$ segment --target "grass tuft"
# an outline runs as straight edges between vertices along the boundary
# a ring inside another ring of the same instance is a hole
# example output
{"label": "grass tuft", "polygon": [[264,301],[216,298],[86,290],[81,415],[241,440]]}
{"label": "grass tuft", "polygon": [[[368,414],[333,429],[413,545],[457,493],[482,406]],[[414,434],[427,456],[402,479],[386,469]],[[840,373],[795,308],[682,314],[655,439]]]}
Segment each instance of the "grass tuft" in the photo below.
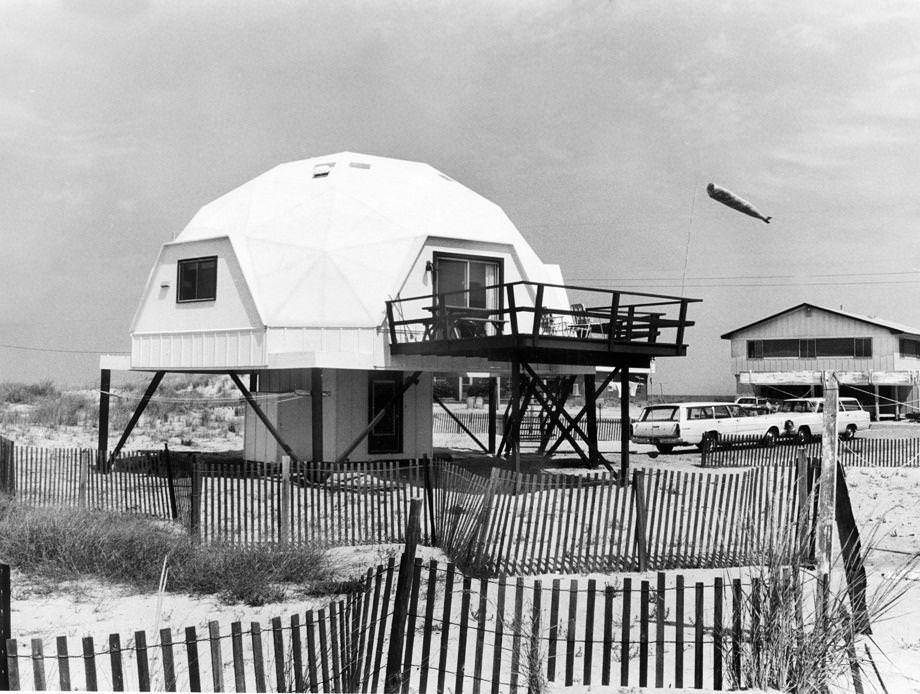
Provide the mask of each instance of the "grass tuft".
{"label": "grass tuft", "polygon": [[169,566],[169,591],[216,595],[226,603],[242,602],[254,606],[283,600],[291,593],[319,593],[339,585],[329,580],[331,572],[325,553],[321,547],[282,547],[267,545],[247,547],[218,544],[197,545],[171,525],[145,518],[105,512],[78,509],[32,508],[1,500],[0,505],[0,558],[28,574],[60,581],[91,577],[122,583],[142,591],[157,591],[164,556]]}

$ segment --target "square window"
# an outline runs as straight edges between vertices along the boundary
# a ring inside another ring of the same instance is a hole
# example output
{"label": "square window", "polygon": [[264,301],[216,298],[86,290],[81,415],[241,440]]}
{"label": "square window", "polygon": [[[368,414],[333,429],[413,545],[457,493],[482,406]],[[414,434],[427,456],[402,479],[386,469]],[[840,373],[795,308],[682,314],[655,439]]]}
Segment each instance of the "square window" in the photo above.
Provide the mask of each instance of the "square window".
{"label": "square window", "polygon": [[216,299],[216,282],[217,256],[180,260],[178,264],[177,302],[211,301]]}

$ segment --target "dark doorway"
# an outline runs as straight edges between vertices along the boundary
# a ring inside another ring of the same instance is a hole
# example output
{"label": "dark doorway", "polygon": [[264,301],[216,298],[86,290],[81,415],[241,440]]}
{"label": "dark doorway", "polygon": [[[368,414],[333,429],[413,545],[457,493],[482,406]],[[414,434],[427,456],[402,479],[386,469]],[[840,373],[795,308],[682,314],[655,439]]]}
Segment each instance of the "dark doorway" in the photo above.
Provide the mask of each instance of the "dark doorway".
{"label": "dark doorway", "polygon": [[377,454],[401,453],[403,449],[403,398],[401,394],[403,379],[402,372],[382,372],[369,374],[368,421],[372,421],[376,414],[398,394],[398,399],[387,411],[371,431],[368,437],[368,454]]}

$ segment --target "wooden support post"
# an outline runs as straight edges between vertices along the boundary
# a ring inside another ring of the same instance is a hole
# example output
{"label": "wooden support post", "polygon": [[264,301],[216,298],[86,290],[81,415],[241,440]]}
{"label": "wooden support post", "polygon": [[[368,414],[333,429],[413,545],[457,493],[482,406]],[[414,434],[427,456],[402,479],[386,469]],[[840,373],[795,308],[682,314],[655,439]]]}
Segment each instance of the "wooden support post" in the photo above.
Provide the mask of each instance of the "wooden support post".
{"label": "wooden support post", "polygon": [[816,550],[817,570],[820,575],[829,575],[832,564],[833,528],[834,524],[837,454],[838,383],[833,373],[823,372],[824,409],[822,443],[821,474],[818,495],[818,512],[816,534],[817,545]]}
{"label": "wooden support post", "polygon": [[429,546],[437,546],[436,526],[434,506],[434,496],[431,469],[431,461],[427,454],[424,454],[421,459],[424,474],[425,492],[425,496],[429,519]]}
{"label": "wooden support post", "polygon": [[872,633],[866,600],[867,576],[862,554],[861,540],[852,507],[842,464],[838,459],[836,467],[836,487],[835,512],[837,528],[853,616],[855,632],[868,635]]}
{"label": "wooden support post", "polygon": [[338,463],[344,462],[348,457],[361,442],[366,439],[377,424],[394,405],[400,401],[402,397],[409,388],[417,384],[422,371],[415,371],[410,376],[403,384],[401,388],[392,397],[375,415],[365,428],[361,432],[342,453],[337,456],[335,462]]}
{"label": "wooden support post", "polygon": [[648,566],[647,508],[645,498],[644,471],[640,470],[633,470],[633,491],[635,503],[636,519],[636,534],[635,538],[639,565],[638,570],[643,572],[647,570]]}
{"label": "wooden support post", "polygon": [[192,483],[191,500],[191,506],[189,524],[190,535],[194,542],[198,543],[201,539],[201,528],[200,519],[201,507],[202,477],[200,468],[194,453],[191,458],[191,479]]}
{"label": "wooden support post", "polygon": [[880,421],[880,413],[879,390],[879,385],[873,385],[874,403],[874,407],[875,421]]}
{"label": "wooden support post", "polygon": [[102,369],[100,379],[100,393],[98,427],[97,464],[100,468],[105,465],[107,459],[108,447],[109,409],[111,382],[111,371],[108,369]]}
{"label": "wooden support post", "polygon": [[398,694],[402,688],[403,684],[409,673],[401,671],[405,634],[405,630],[412,584],[413,565],[420,532],[419,522],[421,509],[421,500],[413,499],[410,503],[409,515],[405,532],[405,544],[399,568],[393,606],[393,615],[389,637],[389,647],[385,673],[384,688],[385,694]]}
{"label": "wooden support post", "polygon": [[589,458],[591,468],[597,467],[598,463],[597,417],[595,383],[595,373],[584,374],[585,402],[587,421],[587,427]]}
{"label": "wooden support post", "polygon": [[439,405],[467,436],[468,436],[485,452],[491,452],[465,424],[455,415],[437,395],[433,394],[433,400]]}
{"label": "wooden support post", "polygon": [[290,520],[291,474],[290,470],[291,466],[291,458],[288,456],[282,456],[281,462],[280,499],[280,503],[279,544],[282,546],[288,546],[290,537]]}
{"label": "wooden support post", "polygon": [[175,483],[172,465],[171,455],[169,450],[168,445],[164,444],[164,449],[161,453],[165,466],[167,478],[167,486],[168,498],[170,509],[170,516],[174,521],[178,516],[178,510],[177,501],[175,493]]}
{"label": "wooden support post", "polygon": [[488,452],[495,455],[496,447],[497,423],[496,419],[498,406],[498,390],[496,377],[489,377],[488,382],[489,397],[488,428]]}
{"label": "wooden support post", "polygon": [[624,485],[627,483],[629,467],[630,421],[629,367],[623,366],[620,370],[620,416],[621,432],[620,451],[621,455],[620,468],[620,483]]}
{"label": "wooden support post", "polygon": [[[579,421],[586,416],[586,408],[583,406],[573,419],[564,409],[564,402],[561,407],[557,409],[557,414],[561,414],[566,419],[567,423],[563,428],[560,421],[559,426],[561,433],[545,455],[552,455],[565,440],[567,435],[576,430],[580,433],[581,429],[578,425]],[[607,387],[620,372],[620,368],[618,367],[608,374],[595,392],[595,399],[604,393]]]}
{"label": "wooden support post", "polygon": [[312,459],[314,463],[320,463],[324,460],[323,429],[323,370],[319,368],[310,368],[311,427],[312,447]]}
{"label": "wooden support post", "polygon": [[137,423],[157,388],[165,375],[166,371],[157,371],[152,379],[134,412],[116,446],[110,455],[109,462],[113,461],[118,455]]}
{"label": "wooden support post", "polygon": [[291,448],[283,439],[278,431],[258,404],[253,397],[250,391],[245,387],[237,373],[229,372],[229,375],[238,389],[244,397],[251,408],[272,436],[281,447],[285,454],[289,456],[294,460],[299,460]]}
{"label": "wooden support post", "polygon": [[511,366],[511,426],[509,438],[510,451],[515,473],[520,476],[520,424],[521,414],[520,407],[521,385],[521,374],[520,357],[516,352],[512,355]]}

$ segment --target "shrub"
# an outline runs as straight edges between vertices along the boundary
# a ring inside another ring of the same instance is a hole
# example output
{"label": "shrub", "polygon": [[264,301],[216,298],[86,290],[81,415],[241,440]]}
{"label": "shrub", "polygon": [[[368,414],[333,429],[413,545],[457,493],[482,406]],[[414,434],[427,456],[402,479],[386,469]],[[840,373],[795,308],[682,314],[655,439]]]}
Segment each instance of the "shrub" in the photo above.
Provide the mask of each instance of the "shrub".
{"label": "shrub", "polygon": [[283,548],[271,545],[246,547],[225,545],[197,545],[171,525],[141,517],[80,509],[32,508],[2,500],[0,504],[0,558],[25,572],[59,580],[90,576],[123,583],[144,591],[156,591],[164,556],[168,557],[169,575],[167,590],[217,595],[224,601],[259,605],[283,599],[287,593],[285,584],[297,583],[305,593],[326,585],[331,571],[323,550],[317,546]]}
{"label": "shrub", "polygon": [[46,380],[39,383],[33,384],[28,384],[16,382],[6,382],[0,383],[0,402],[7,402],[13,404],[31,404],[41,398],[46,398],[59,395],[59,391],[51,380]]}

